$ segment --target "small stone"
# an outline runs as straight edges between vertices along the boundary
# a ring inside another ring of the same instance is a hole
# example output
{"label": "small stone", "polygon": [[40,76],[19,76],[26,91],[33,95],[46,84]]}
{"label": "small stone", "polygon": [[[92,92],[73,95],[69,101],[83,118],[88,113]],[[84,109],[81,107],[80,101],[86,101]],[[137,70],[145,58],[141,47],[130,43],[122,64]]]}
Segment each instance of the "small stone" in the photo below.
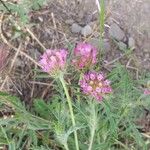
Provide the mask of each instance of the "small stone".
{"label": "small stone", "polygon": [[42,22],[44,21],[42,17],[38,17],[39,21]]}
{"label": "small stone", "polygon": [[86,25],[86,26],[82,28],[81,33],[84,37],[88,36],[88,35],[92,34],[93,31],[90,25]]}
{"label": "small stone", "polygon": [[118,42],[119,49],[125,51],[127,49],[127,45],[126,44],[122,42]]}
{"label": "small stone", "polygon": [[73,23],[71,27],[71,32],[74,33],[80,33],[82,28],[81,26],[76,23]]}
{"label": "small stone", "polygon": [[134,49],[135,47],[135,40],[131,37],[129,37],[128,41],[128,45],[130,49],[131,48]]}
{"label": "small stone", "polygon": [[66,24],[71,25],[75,22],[74,21],[73,19],[67,19],[65,22]]}
{"label": "small stone", "polygon": [[143,49],[143,52],[149,52],[149,49]]}
{"label": "small stone", "polygon": [[109,31],[109,35],[113,38],[119,41],[123,40],[125,36],[125,35],[124,31],[115,23],[113,23],[110,27]]}
{"label": "small stone", "polygon": [[150,58],[150,54],[148,53],[146,54],[145,55],[146,60],[147,59]]}

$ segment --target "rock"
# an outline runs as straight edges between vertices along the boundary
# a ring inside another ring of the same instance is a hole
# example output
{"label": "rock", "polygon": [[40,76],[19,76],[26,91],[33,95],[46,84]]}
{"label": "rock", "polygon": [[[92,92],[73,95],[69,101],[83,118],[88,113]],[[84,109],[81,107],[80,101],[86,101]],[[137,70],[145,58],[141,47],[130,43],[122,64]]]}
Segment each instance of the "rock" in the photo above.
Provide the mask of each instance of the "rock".
{"label": "rock", "polygon": [[119,49],[125,51],[127,49],[127,45],[126,44],[122,42],[118,42]]}
{"label": "rock", "polygon": [[149,52],[149,49],[143,49],[143,52]]}
{"label": "rock", "polygon": [[86,26],[82,28],[81,33],[84,37],[88,36],[88,35],[92,34],[93,31],[90,25],[86,25]]}
{"label": "rock", "polygon": [[124,39],[125,38],[125,34],[123,30],[115,23],[114,23],[110,26],[109,33],[110,36],[118,41],[120,41]]}
{"label": "rock", "polygon": [[148,59],[150,58],[150,54],[148,52],[146,55],[145,53],[145,58]]}
{"label": "rock", "polygon": [[66,24],[71,25],[75,22],[74,21],[73,19],[67,19],[65,22]]}
{"label": "rock", "polygon": [[131,48],[134,49],[135,47],[135,40],[131,37],[129,37],[128,41],[128,45],[130,49]]}
{"label": "rock", "polygon": [[82,27],[76,23],[73,23],[71,27],[71,32],[74,33],[80,33],[82,29]]}

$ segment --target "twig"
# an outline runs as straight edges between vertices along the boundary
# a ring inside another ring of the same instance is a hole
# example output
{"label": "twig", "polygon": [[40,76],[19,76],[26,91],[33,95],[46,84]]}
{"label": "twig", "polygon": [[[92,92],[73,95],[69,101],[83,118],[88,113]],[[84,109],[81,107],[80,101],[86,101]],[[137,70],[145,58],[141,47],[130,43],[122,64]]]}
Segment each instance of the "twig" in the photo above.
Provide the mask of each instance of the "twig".
{"label": "twig", "polygon": [[51,14],[54,27],[56,34],[58,40],[59,36],[57,30],[56,22],[55,19],[53,11]]}
{"label": "twig", "polygon": [[53,86],[53,83],[56,81],[54,80],[49,83],[42,83],[44,86],[44,84],[48,86],[44,89],[44,90],[41,97],[43,99],[46,94],[51,86]]}
{"label": "twig", "polygon": [[[34,94],[35,84],[33,82],[32,86],[31,93],[30,97],[32,98]],[[35,78],[37,74],[38,73],[34,72],[34,80],[35,82]],[[37,65],[35,63],[35,71],[37,69]],[[36,54],[34,54],[35,56],[35,60],[36,58]]]}
{"label": "twig", "polygon": [[0,91],[3,89],[5,84],[9,78],[9,74],[10,74],[12,70],[17,57],[19,54],[21,47],[21,43],[18,48],[16,53],[15,54],[14,59],[13,57],[12,62],[7,75],[6,76],[0,88]]}
{"label": "twig", "polygon": [[35,39],[40,46],[45,50],[46,50],[46,48],[37,38],[30,29],[26,27],[26,31],[31,35],[33,39]]}
{"label": "twig", "polygon": [[48,86],[52,83],[47,83],[34,81],[29,81],[29,83],[33,84],[42,85]]}
{"label": "twig", "polygon": [[10,14],[11,12],[11,11],[7,6],[4,1],[0,0],[0,1],[2,4],[6,9]]}
{"label": "twig", "polygon": [[150,134],[149,136],[150,132],[149,134],[145,133],[141,133],[143,136],[150,139]]}
{"label": "twig", "polygon": [[138,81],[139,77],[139,69],[134,67],[130,66],[130,61],[131,63],[132,58],[130,58],[126,65],[126,68],[133,69],[131,70],[136,70],[136,78]]}
{"label": "twig", "polygon": [[109,65],[114,63],[124,57],[126,54],[122,54],[122,55],[115,59],[111,61],[106,64],[105,63],[105,67]]}
{"label": "twig", "polygon": [[[3,34],[2,29],[2,22],[4,14],[2,14],[0,20],[0,35],[4,43],[6,43],[8,46],[16,51],[18,51],[18,49],[11,44],[12,43],[9,43]],[[20,51],[20,54],[24,56],[34,63],[35,64],[40,67],[42,66],[31,57],[22,51]]]}
{"label": "twig", "polygon": [[44,90],[42,93],[41,99],[42,98],[43,99],[51,86],[52,86],[52,83],[48,84],[48,85]]}

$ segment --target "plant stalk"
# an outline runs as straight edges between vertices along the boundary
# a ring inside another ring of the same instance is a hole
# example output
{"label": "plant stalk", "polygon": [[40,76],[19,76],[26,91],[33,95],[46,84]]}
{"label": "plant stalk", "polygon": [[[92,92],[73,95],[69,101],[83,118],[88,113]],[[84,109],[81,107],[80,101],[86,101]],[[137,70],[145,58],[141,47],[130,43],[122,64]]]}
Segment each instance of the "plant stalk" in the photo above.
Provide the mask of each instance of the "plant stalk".
{"label": "plant stalk", "polygon": [[88,150],[92,150],[92,147],[94,139],[95,132],[95,128],[93,128],[91,132],[90,144]]}
{"label": "plant stalk", "polygon": [[68,145],[69,144],[65,144],[64,146],[66,150],[69,150]]}
{"label": "plant stalk", "polygon": [[[80,80],[82,79],[83,75],[83,73],[81,73],[79,78],[78,85],[80,85]],[[80,95],[77,95],[77,99],[79,103],[80,101]],[[80,92],[80,88],[79,89],[78,87],[77,92]]]}
{"label": "plant stalk", "polygon": [[[75,124],[75,119],[72,106],[72,102],[70,97],[69,94],[65,81],[63,77],[62,76],[58,78],[60,79],[60,80],[64,89],[67,99],[68,104],[71,117],[73,127],[75,127],[76,123]],[[79,146],[78,142],[77,131],[74,131],[74,135],[75,139],[76,150],[79,150]]]}
{"label": "plant stalk", "polygon": [[90,129],[91,133],[90,142],[88,150],[92,150],[92,146],[94,141],[95,131],[96,131],[98,118],[97,117],[97,111],[95,103],[95,101],[91,101],[90,104],[91,105],[90,110],[90,116],[89,116],[91,120],[90,121]]}

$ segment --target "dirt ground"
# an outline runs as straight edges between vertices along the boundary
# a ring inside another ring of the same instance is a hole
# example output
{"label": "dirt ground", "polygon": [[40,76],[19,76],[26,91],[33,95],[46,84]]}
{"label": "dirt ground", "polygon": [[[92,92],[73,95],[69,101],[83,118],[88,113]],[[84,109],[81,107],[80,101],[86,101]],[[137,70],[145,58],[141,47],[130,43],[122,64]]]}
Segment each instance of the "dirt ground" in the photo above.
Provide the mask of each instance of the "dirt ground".
{"label": "dirt ground", "polygon": [[150,37],[150,1],[148,0],[120,0],[110,0],[111,14],[111,16],[121,24],[121,28],[122,26],[128,33],[129,34],[133,36],[136,42],[136,46],[135,53],[140,64],[140,66],[146,69],[150,70],[150,43],[149,45]]}

